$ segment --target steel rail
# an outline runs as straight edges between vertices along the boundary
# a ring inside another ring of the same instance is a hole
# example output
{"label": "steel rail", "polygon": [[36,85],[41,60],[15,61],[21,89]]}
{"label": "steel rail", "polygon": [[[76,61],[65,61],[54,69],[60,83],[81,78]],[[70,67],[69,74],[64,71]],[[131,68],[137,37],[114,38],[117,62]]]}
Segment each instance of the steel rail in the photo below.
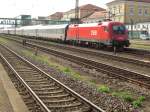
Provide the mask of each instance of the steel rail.
{"label": "steel rail", "polygon": [[[36,47],[41,50],[50,54],[52,54],[56,56],[61,57],[70,61],[74,62],[78,64],[81,64],[86,66],[97,70],[101,72],[106,73],[109,75],[110,75],[121,78],[122,79],[126,79],[131,82],[147,88],[150,89],[150,76],[142,74],[137,73],[133,71],[129,71],[125,69],[114,67],[111,66],[106,64],[94,61],[95,60],[88,59],[84,57],[74,55],[66,53],[60,52],[59,51],[50,49],[43,46],[37,45],[32,43],[28,43],[27,41],[26,45],[30,47],[34,47],[34,48]],[[144,82],[143,80],[144,78]]]}
{"label": "steel rail", "polygon": [[[3,45],[2,46],[8,50],[19,58],[23,61],[31,66],[46,76],[46,77],[51,79],[58,84],[62,86],[60,87],[62,87],[74,96],[78,97],[76,98],[78,99],[85,103],[86,104],[88,104],[92,109],[93,110],[97,112],[97,111],[100,112],[105,112],[105,111],[91,102],[77,93],[71,89],[69,88],[65,85],[59,81],[52,77],[48,74],[33,64],[27,60],[16,53],[14,51]],[[15,75],[16,73],[18,77],[21,78],[19,75],[9,63],[6,59],[5,59],[10,67],[11,67],[11,69],[15,71]],[[43,106],[43,107],[47,107],[42,103],[43,102],[39,99],[41,103]],[[28,89],[31,90],[31,88],[26,84],[25,85],[30,88]],[[46,112],[50,112],[48,109]],[[21,81],[24,79],[20,79]],[[38,96],[36,96],[37,98],[38,100]],[[33,91],[32,92],[35,94]]]}
{"label": "steel rail", "polygon": [[[83,48],[73,47],[75,46],[69,46],[57,44],[58,45],[54,44],[49,44],[45,42],[41,42],[36,40],[30,40],[32,39],[26,41],[28,42],[32,42],[40,44],[46,46],[44,45],[55,47],[59,47],[57,48],[69,50],[71,49],[73,51],[81,53],[79,52],[83,53],[84,52],[85,54],[92,55],[104,58],[112,59],[117,61],[121,61],[127,63],[135,64],[141,66],[150,67],[150,62],[146,62],[135,59],[128,58],[120,56],[113,55],[106,53],[97,52],[92,50],[88,50]],[[20,43],[22,43],[22,41],[14,39],[15,38],[11,38],[7,37],[9,38],[5,37],[8,39],[10,39]],[[125,49],[127,53],[127,48],[125,48]],[[149,57],[150,59],[150,54]],[[19,37],[18,39],[20,39]],[[131,51],[131,48],[130,49]]]}
{"label": "steel rail", "polygon": [[[124,49],[126,53],[130,53],[135,54],[144,55],[149,58],[150,56],[150,51],[142,49],[134,48],[124,48]],[[21,38],[20,37],[22,38],[31,39],[31,38],[34,39],[36,38],[36,39],[41,40],[37,38],[35,37],[29,36],[13,35],[14,34],[10,35],[12,34],[2,34],[5,36],[13,36],[17,38]],[[30,38],[29,38],[29,37],[30,37]]]}
{"label": "steel rail", "polygon": [[[20,76],[17,72],[13,67],[1,53],[0,52],[0,57],[5,63],[12,71],[16,76],[19,81],[25,86],[28,91],[32,96],[35,100],[40,106],[44,112],[51,112],[47,107],[35,93],[28,85]],[[0,45],[1,47],[1,43]]]}
{"label": "steel rail", "polygon": [[[57,51],[58,50],[53,50],[48,48],[44,46],[42,46],[35,44],[27,42],[26,41],[26,45],[32,47],[36,47],[47,52],[56,56],[63,57],[61,58],[67,59],[76,63],[81,64],[87,66],[91,68],[93,68],[101,72],[106,73],[110,75],[124,79],[126,79],[131,82],[147,88],[150,88],[150,76],[142,74],[137,73],[133,71],[129,71],[126,69],[119,68],[113,67],[109,65],[102,63],[97,62],[93,60],[86,59],[86,58],[73,55]],[[18,39],[17,41],[21,43]],[[105,68],[105,69],[102,68],[106,67]],[[110,69],[107,69],[108,68]]]}

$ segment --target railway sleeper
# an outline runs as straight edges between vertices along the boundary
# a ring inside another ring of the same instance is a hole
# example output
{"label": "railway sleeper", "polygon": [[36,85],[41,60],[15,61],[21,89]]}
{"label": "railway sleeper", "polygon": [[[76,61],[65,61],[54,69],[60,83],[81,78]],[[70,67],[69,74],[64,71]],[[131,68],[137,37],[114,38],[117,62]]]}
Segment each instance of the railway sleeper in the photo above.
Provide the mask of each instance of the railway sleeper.
{"label": "railway sleeper", "polygon": [[[63,108],[57,109],[57,112],[94,112],[96,111],[92,111],[92,109],[88,107],[82,107],[84,108],[80,107],[81,108],[77,107],[71,107],[71,109],[69,108]],[[52,112],[56,112],[56,110],[55,109],[51,109]]]}
{"label": "railway sleeper", "polygon": [[[64,107],[69,106],[69,105],[73,107],[73,106],[77,106],[82,105],[82,103],[76,100],[72,100],[74,101],[68,101],[64,102],[66,101],[62,102],[57,101],[59,102],[44,102],[44,104],[46,104],[49,108],[49,106],[53,106],[57,108],[58,108],[62,106]],[[57,107],[57,106],[58,106],[59,107]]]}
{"label": "railway sleeper", "polygon": [[25,80],[34,80],[32,81],[37,80],[49,80],[42,77],[35,77],[31,76],[33,77],[29,76],[27,76],[27,75],[22,78]]}
{"label": "railway sleeper", "polygon": [[33,89],[38,88],[48,88],[56,85],[51,85],[47,84],[45,85],[31,85],[29,86]]}
{"label": "railway sleeper", "polygon": [[50,108],[66,108],[77,107],[82,105],[82,103],[77,101],[78,102],[74,102],[70,103],[70,102],[68,103],[64,102],[66,103],[61,105],[59,104],[51,104],[47,105],[49,109]]}
{"label": "railway sleeper", "polygon": [[52,91],[60,89],[60,87],[52,87],[50,88],[36,88],[32,90],[36,92],[45,91]]}
{"label": "railway sleeper", "polygon": [[20,76],[21,74],[23,78],[30,78],[28,79],[32,78],[30,79],[34,78],[38,78],[36,79],[41,78],[45,78],[43,77],[39,74],[35,73],[37,74],[31,73],[20,73]]}
{"label": "railway sleeper", "polygon": [[35,101],[31,99],[28,99],[24,101],[26,104],[27,105],[31,105],[35,104]]}
{"label": "railway sleeper", "polygon": [[27,74],[23,75],[24,74],[21,75],[23,79],[28,80],[33,80],[31,79],[36,80],[48,80],[43,77],[36,75],[38,76],[35,76],[31,74]]}
{"label": "railway sleeper", "polygon": [[34,91],[34,92],[38,93],[47,92],[51,92],[49,93],[61,90],[60,88],[58,89],[44,89],[46,90],[43,89]]}
{"label": "railway sleeper", "polygon": [[62,99],[68,97],[70,97],[70,94],[66,93],[66,94],[57,95],[51,96],[40,96],[41,99]]}
{"label": "railway sleeper", "polygon": [[50,104],[53,103],[51,104],[56,103],[62,103],[66,102],[64,103],[69,102],[73,102],[77,100],[76,98],[72,97],[66,97],[66,99],[52,99],[54,100],[50,99],[51,100],[47,99],[43,100],[43,102],[47,104]]}
{"label": "railway sleeper", "polygon": [[37,73],[38,75],[38,72],[33,70],[34,69],[29,70],[25,69],[17,69],[19,70],[16,69],[17,72],[24,73],[24,72],[27,73],[34,73],[32,74]]}
{"label": "railway sleeper", "polygon": [[58,86],[54,86],[54,85],[49,86],[47,85],[48,86],[42,85],[44,86],[39,85],[41,86],[31,86],[33,90],[39,90],[39,89],[43,90],[47,89],[60,88]]}
{"label": "railway sleeper", "polygon": [[56,94],[63,93],[65,91],[63,90],[58,90],[54,91],[43,91],[35,92],[39,95],[43,95],[42,94],[44,95],[51,94]]}
{"label": "railway sleeper", "polygon": [[27,65],[24,66],[20,65],[22,66],[17,66],[16,69],[24,69],[22,70],[26,69],[29,70],[33,70],[33,68],[31,67],[25,66]]}
{"label": "railway sleeper", "polygon": [[43,93],[37,95],[40,97],[51,97],[49,96],[53,97],[61,95],[66,95],[67,93],[66,92],[60,93],[60,92],[56,94],[56,93],[51,94],[53,93],[49,94],[41,94]]}
{"label": "railway sleeper", "polygon": [[[64,109],[66,110],[68,108],[70,110],[77,110],[82,109],[82,106],[83,104],[79,102],[75,102],[77,103],[73,102],[75,103],[61,105],[55,105],[57,104],[53,105],[48,105],[47,104],[48,108],[53,109],[61,109],[59,110]],[[85,105],[84,104],[84,106],[85,106]],[[65,110],[65,112],[66,112],[66,111]]]}
{"label": "railway sleeper", "polygon": [[36,83],[43,82],[47,82],[49,80],[43,79],[35,79],[37,78],[28,80],[26,78],[26,82],[32,82]]}
{"label": "railway sleeper", "polygon": [[50,97],[46,99],[47,98],[41,99],[45,102],[54,101],[63,101],[67,99],[72,99],[72,98],[76,99],[74,97],[70,96],[66,96],[62,97],[51,97],[50,99]]}
{"label": "railway sleeper", "polygon": [[35,82],[37,83],[33,82],[28,82],[28,84],[33,85],[46,85],[47,84],[48,86],[49,82]]}

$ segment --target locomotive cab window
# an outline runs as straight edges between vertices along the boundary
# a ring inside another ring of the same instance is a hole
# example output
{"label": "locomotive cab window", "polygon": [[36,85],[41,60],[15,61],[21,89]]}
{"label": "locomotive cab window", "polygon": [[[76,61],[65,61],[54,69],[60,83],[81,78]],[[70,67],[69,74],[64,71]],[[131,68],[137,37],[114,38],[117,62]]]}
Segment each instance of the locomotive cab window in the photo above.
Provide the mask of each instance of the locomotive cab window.
{"label": "locomotive cab window", "polygon": [[126,30],[125,26],[121,25],[114,25],[113,28],[113,33],[118,34],[125,34]]}

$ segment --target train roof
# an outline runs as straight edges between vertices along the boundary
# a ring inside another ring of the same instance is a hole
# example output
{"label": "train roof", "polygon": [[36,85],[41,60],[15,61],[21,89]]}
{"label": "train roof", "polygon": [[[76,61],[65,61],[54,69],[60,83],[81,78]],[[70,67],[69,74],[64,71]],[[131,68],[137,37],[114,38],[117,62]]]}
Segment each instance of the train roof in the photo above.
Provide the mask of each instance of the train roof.
{"label": "train roof", "polygon": [[117,23],[123,24],[120,22],[115,22],[111,21],[107,21],[105,22],[94,23],[80,24],[73,24],[69,26],[72,27],[76,27],[74,26],[83,27],[93,27],[101,25],[104,26],[102,25],[107,26],[110,24],[119,24]]}
{"label": "train roof", "polygon": [[69,24],[64,24],[60,25],[50,25],[42,26],[38,29],[56,29],[67,28],[65,27]]}
{"label": "train roof", "polygon": [[27,26],[19,28],[20,30],[24,29],[24,30],[28,29],[28,30],[32,29],[30,30],[35,29],[57,29],[64,28],[68,25],[66,24],[62,24],[64,25],[41,25]]}
{"label": "train roof", "polygon": [[[25,30],[40,29],[65,29],[66,28],[68,24],[63,24],[59,25],[37,25],[29,26],[25,26],[18,28],[15,29],[17,30]],[[95,23],[81,24],[70,24],[69,27],[76,27],[74,26],[83,27],[95,27],[100,25],[104,26],[102,25],[107,26],[110,24],[116,24],[121,22],[106,21],[106,22]],[[7,28],[9,29],[4,29],[7,30],[13,30],[16,28]]]}

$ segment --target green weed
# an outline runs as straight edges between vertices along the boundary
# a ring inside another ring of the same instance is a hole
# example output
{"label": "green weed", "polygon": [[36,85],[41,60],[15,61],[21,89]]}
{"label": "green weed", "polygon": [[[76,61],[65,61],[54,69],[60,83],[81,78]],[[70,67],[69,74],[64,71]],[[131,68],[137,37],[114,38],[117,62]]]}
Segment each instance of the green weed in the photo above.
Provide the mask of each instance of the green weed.
{"label": "green weed", "polygon": [[102,85],[98,87],[98,91],[101,92],[106,93],[110,93],[110,88],[104,85]]}
{"label": "green weed", "polygon": [[144,100],[145,102],[145,97],[144,96],[140,96],[139,98],[138,96],[138,99],[132,102],[132,104],[134,108],[137,108],[141,107],[141,106],[143,102]]}
{"label": "green weed", "polygon": [[143,100],[144,102],[146,98],[144,96],[140,96],[139,98],[138,96],[138,100],[143,102]]}
{"label": "green weed", "polygon": [[140,107],[142,102],[138,100],[136,100],[132,102],[133,107],[135,108],[139,108]]}
{"label": "green weed", "polygon": [[66,73],[70,73],[71,71],[69,67],[65,67],[67,68],[64,68],[64,72]]}
{"label": "green weed", "polygon": [[134,99],[132,95],[130,93],[126,92],[113,92],[112,95],[123,99],[128,102],[132,102]]}

